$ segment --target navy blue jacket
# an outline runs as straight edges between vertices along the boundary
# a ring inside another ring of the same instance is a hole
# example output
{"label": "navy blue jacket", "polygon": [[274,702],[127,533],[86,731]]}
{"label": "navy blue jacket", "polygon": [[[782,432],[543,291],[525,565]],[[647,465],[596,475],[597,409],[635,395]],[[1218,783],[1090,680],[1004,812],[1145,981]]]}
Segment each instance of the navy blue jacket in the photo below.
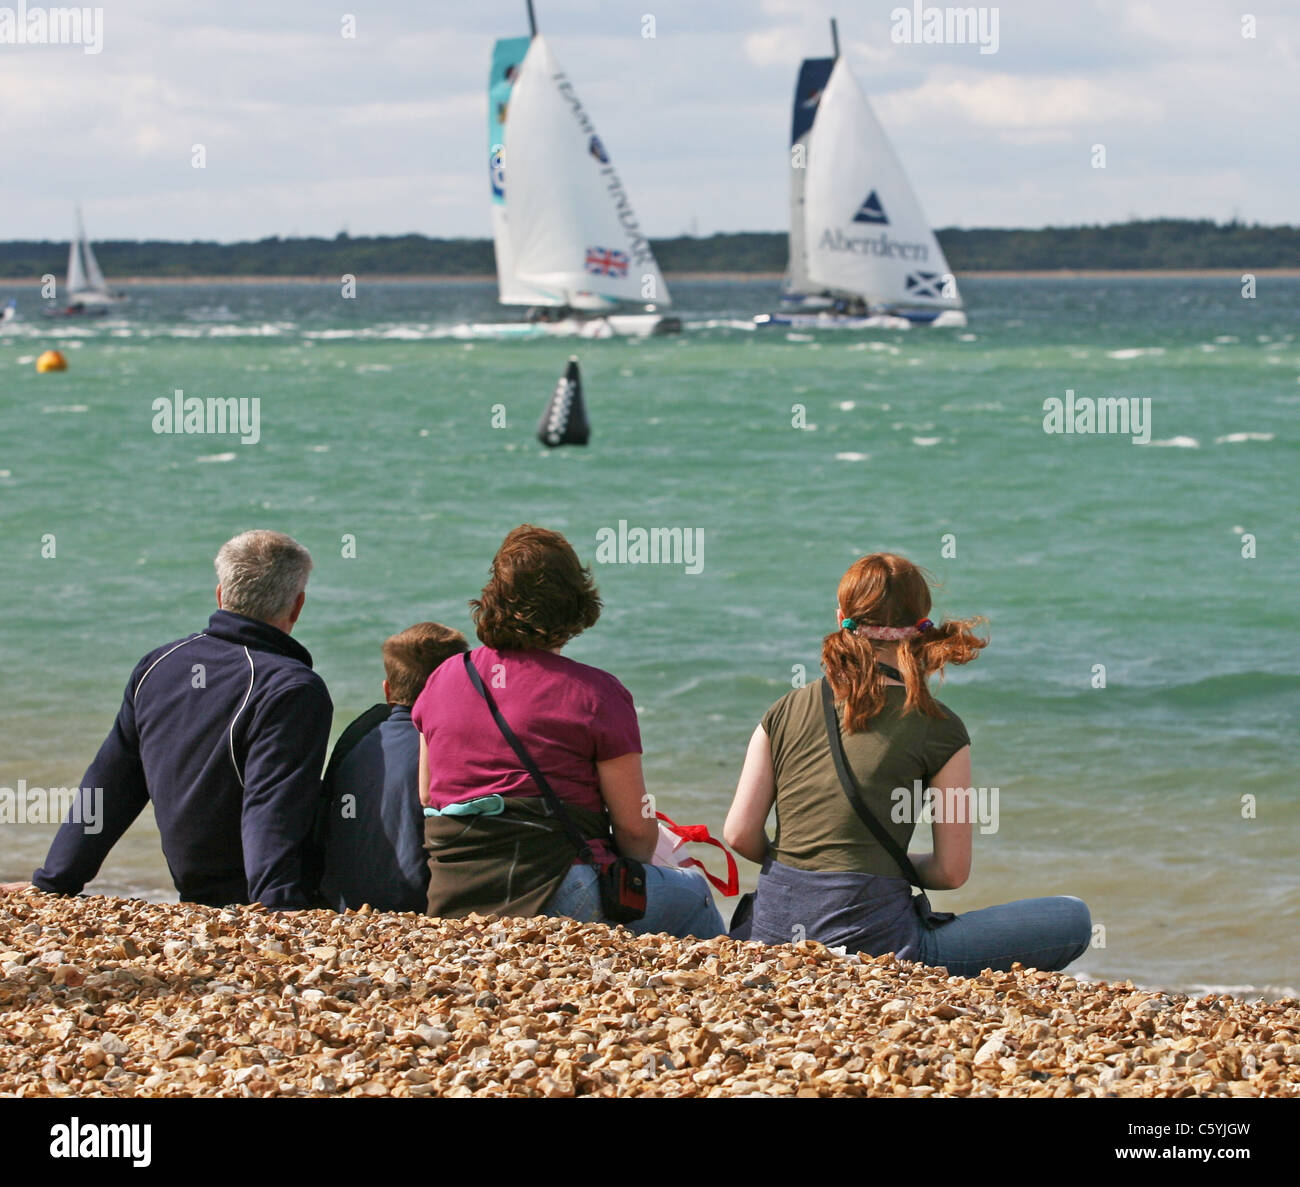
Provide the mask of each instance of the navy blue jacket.
{"label": "navy blue jacket", "polygon": [[371,729],[338,761],[332,757],[323,787],[328,809],[322,892],[331,906],[340,911],[369,904],[377,910],[425,912],[429,869],[423,845],[424,817],[419,798],[418,776],[420,734],[412,723],[410,706],[392,705],[386,718]]}
{"label": "navy blue jacket", "polygon": [[312,849],[313,826],[320,801],[320,779],[334,709],[324,682],[311,668],[311,655],[291,637],[269,624],[227,611],[214,612],[206,630],[148,653],[133,670],[114,726],[82,780],[82,787],[103,788],[103,828],[91,835],[71,818],[63,823],[32,882],[43,891],[76,894],[96,875],[113,845],[151,800],[169,870],[182,900],[216,906],[257,901],[272,909],[296,909],[318,905],[313,881],[320,868]]}

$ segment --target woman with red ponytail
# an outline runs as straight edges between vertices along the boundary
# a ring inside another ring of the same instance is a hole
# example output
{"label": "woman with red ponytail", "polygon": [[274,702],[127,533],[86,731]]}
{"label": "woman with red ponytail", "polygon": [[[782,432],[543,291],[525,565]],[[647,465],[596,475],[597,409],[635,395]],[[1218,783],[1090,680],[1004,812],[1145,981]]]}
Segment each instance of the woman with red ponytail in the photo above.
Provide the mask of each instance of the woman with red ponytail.
{"label": "woman with red ponytail", "polygon": [[[763,867],[749,920],[733,922],[732,936],[774,944],[809,939],[871,955],[889,953],[965,976],[1009,968],[1014,961],[1044,970],[1060,970],[1084,953],[1091,939],[1091,918],[1084,902],[1068,895],[1024,900],[957,915],[933,912],[924,893],[912,896],[912,886],[938,890],[962,887],[970,874],[972,813],[970,739],[958,715],[933,698],[926,681],[947,665],[970,663],[988,643],[973,632],[982,619],[932,621],[930,587],[922,571],[900,555],[881,553],[859,558],[839,581],[836,628],[822,641],[823,678],[786,694],[770,708],[753,734],[724,833],[728,845]],[[916,823],[917,788],[927,788],[933,811],[934,852],[908,855],[906,851]],[[770,841],[764,828],[775,806],[776,836]]]}

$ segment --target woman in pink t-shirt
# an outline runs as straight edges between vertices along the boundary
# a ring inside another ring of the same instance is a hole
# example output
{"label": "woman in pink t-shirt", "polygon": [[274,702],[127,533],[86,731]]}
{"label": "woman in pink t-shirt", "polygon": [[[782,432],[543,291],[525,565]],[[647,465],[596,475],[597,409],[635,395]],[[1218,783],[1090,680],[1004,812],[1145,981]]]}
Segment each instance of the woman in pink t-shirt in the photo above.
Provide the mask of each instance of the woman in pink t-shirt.
{"label": "woman in pink t-shirt", "polygon": [[644,784],[638,723],[630,692],[611,674],[561,656],[563,645],[596,622],[602,605],[590,576],[563,535],[524,524],[507,535],[493,562],[489,581],[471,607],[482,645],[468,656],[499,711],[586,840],[595,864],[584,861],[496,722],[463,662],[444,663],[431,675],[411,713],[421,735],[420,794],[426,809],[426,846],[431,870],[429,913],[450,916],[470,913],[563,915],[585,920],[603,920],[596,870],[623,855],[648,864],[645,918],[628,925],[633,931],[714,937],[725,930],[704,878],[693,872],[649,865],[659,834]]}

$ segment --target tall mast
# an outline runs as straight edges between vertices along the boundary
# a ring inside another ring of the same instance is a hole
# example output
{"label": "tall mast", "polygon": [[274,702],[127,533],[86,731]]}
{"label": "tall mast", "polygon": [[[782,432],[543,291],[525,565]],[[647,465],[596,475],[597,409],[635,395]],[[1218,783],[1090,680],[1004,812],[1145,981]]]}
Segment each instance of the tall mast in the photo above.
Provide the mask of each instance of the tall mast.
{"label": "tall mast", "polygon": [[530,37],[536,37],[537,33],[537,26],[533,4],[533,0],[526,0],[527,8],[527,12],[530,30]]}
{"label": "tall mast", "polygon": [[[836,60],[840,56],[840,52],[837,23],[835,18],[831,18],[830,22],[831,34],[833,49],[833,56]],[[529,0],[530,11],[531,13],[531,0]]]}

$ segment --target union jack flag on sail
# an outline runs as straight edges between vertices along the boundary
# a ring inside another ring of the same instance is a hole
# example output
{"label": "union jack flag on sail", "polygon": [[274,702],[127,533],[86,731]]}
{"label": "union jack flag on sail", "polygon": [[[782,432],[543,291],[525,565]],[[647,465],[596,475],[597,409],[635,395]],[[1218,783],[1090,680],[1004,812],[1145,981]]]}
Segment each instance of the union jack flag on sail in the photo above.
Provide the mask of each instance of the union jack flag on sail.
{"label": "union jack flag on sail", "polygon": [[587,247],[585,268],[590,274],[617,277],[623,277],[627,275],[629,260],[625,252],[597,247]]}

